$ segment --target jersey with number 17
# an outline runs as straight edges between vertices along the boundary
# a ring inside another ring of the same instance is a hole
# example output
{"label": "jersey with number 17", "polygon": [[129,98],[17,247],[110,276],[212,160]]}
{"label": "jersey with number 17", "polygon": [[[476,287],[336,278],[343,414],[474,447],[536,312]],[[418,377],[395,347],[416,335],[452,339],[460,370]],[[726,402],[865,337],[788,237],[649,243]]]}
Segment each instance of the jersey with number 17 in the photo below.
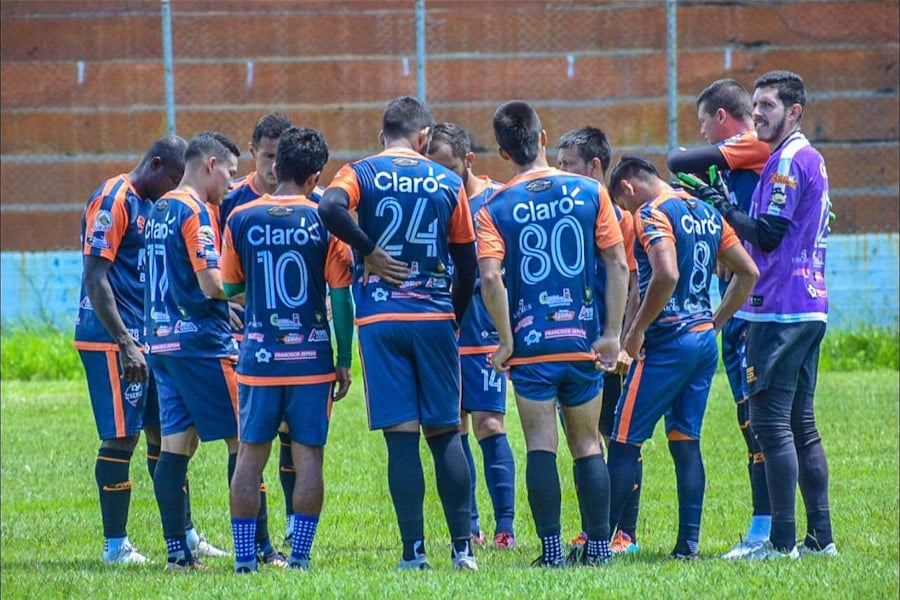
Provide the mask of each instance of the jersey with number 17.
{"label": "jersey with number 17", "polygon": [[410,277],[398,287],[372,276],[364,283],[364,262],[358,259],[355,270],[353,287],[357,325],[381,321],[396,321],[447,320],[455,318],[450,294],[449,243],[471,243],[475,239],[471,213],[460,177],[445,167],[411,150],[391,149],[376,155],[342,166],[329,187],[342,189],[349,196],[349,208],[358,212],[360,228],[388,254],[409,265]]}

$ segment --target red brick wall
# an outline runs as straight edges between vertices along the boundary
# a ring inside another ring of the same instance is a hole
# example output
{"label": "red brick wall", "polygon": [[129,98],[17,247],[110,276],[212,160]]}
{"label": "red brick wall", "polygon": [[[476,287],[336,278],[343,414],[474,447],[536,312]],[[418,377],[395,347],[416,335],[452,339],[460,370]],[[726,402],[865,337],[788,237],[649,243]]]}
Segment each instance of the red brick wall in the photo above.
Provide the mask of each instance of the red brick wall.
{"label": "red brick wall", "polygon": [[[130,169],[152,139],[166,132],[159,1],[64,1],[4,0],[0,5],[0,61],[2,117],[0,132],[0,249],[35,250],[77,247],[80,211],[88,194],[105,178]],[[427,98],[437,119],[453,121],[470,129],[479,153],[476,170],[504,180],[513,171],[495,154],[489,119],[499,102],[518,97],[535,103],[552,142],[567,129],[590,123],[607,130],[617,155],[624,151],[643,153],[663,168],[667,143],[666,15],[663,2],[497,1],[427,0]],[[327,181],[342,162],[376,151],[382,107],[395,96],[416,93],[415,21],[412,1],[270,1],[238,2],[173,0],[172,7],[178,133],[187,137],[202,129],[219,129],[245,147],[258,117],[272,110],[284,111],[294,122],[322,129],[334,156],[323,177]],[[893,0],[774,3],[770,5],[709,6],[686,0],[678,8],[679,145],[699,144],[694,96],[715,78],[733,77],[750,87],[757,76],[774,68],[787,68],[803,75],[809,95],[803,128],[826,158],[838,218],[835,232],[899,231],[900,109],[898,102],[898,4]],[[253,168],[244,153],[242,173]],[[78,62],[83,60],[83,80],[78,82]],[[248,78],[248,60],[253,62],[252,83]]]}

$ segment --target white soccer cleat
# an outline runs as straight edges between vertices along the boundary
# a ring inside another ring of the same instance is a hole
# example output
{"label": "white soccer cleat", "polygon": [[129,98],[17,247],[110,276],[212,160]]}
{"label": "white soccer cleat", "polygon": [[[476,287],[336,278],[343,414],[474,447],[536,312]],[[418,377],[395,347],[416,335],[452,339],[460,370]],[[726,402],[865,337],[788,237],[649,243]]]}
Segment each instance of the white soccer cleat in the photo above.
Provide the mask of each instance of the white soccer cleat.
{"label": "white soccer cleat", "polygon": [[126,540],[115,551],[111,552],[104,551],[103,556],[103,562],[107,564],[142,564],[151,563],[150,559],[140,553],[132,546],[130,542]]}
{"label": "white soccer cleat", "polygon": [[791,548],[790,551],[786,552],[774,548],[770,541],[766,541],[763,545],[743,557],[744,560],[755,561],[782,560],[795,560],[799,559],[800,555],[799,551],[796,545]]}
{"label": "white soccer cleat", "polygon": [[476,559],[468,547],[465,551],[457,553],[454,549],[452,556],[452,565],[454,570],[478,570]]}
{"label": "white soccer cleat", "polygon": [[191,553],[193,557],[198,558],[206,557],[211,558],[218,558],[229,557],[231,553],[213,546],[203,535],[199,535],[199,539],[195,545],[189,547]]}
{"label": "white soccer cleat", "polygon": [[816,549],[803,544],[798,544],[799,554],[801,556],[812,556],[835,557],[839,555],[835,543],[833,542],[820,549]]}
{"label": "white soccer cleat", "polygon": [[728,551],[719,557],[726,560],[735,560],[742,559],[751,553],[757,550],[763,546],[767,540],[761,540],[750,541],[744,540],[741,541]]}

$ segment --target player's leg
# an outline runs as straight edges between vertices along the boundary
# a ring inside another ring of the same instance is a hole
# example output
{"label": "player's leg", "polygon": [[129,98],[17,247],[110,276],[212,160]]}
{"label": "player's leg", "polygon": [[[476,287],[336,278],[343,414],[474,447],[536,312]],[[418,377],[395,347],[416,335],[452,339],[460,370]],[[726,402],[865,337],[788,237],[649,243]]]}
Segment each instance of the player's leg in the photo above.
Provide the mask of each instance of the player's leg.
{"label": "player's leg", "polygon": [[610,487],[608,472],[600,444],[598,428],[602,398],[600,394],[602,375],[595,370],[593,362],[566,364],[566,381],[559,387],[558,398],[564,412],[567,425],[566,438],[574,463],[577,484],[577,496],[587,540],[582,549],[577,549],[570,554],[570,564],[597,565],[607,563],[611,557],[609,545],[610,536],[609,511]]}
{"label": "player's leg", "polygon": [[474,458],[469,440],[469,414],[464,405],[460,413],[460,427],[459,431],[461,444],[470,473],[470,502],[471,506],[470,527],[470,541],[474,544],[484,546],[485,542],[485,535],[481,528],[479,511],[477,505],[476,493],[477,487],[477,473]]}
{"label": "player's leg", "polygon": [[296,480],[296,473],[292,453],[291,439],[288,426],[283,422],[278,431],[279,445],[279,479],[284,497],[286,521],[286,528],[284,546],[290,548],[291,545],[293,505],[292,495]]}
{"label": "player's leg", "polygon": [[400,351],[404,348],[403,331],[393,331],[392,326],[404,327],[398,323],[371,323],[358,328],[358,338],[370,430],[383,430],[387,453],[387,471],[389,490],[398,523],[403,550],[397,569],[430,569],[425,550],[423,509],[425,490],[424,476],[419,449],[420,429],[417,414],[417,399],[415,391],[410,384],[416,377],[411,364]]}
{"label": "player's leg", "polygon": [[103,562],[119,564],[144,563],[148,559],[135,550],[128,539],[127,527],[132,485],[129,475],[131,461],[143,424],[142,417],[146,401],[146,388],[144,384],[126,382],[119,376],[118,355],[116,351],[92,351],[78,350],[84,366],[96,425],[101,442],[95,462],[95,478],[98,490],[104,538]]}
{"label": "player's leg", "polygon": [[434,462],[436,484],[452,543],[451,559],[454,569],[477,570],[477,565],[469,535],[471,508],[471,482],[469,468],[466,464],[459,432],[460,386],[460,365],[456,334],[450,321],[415,323],[412,345],[420,423]]}

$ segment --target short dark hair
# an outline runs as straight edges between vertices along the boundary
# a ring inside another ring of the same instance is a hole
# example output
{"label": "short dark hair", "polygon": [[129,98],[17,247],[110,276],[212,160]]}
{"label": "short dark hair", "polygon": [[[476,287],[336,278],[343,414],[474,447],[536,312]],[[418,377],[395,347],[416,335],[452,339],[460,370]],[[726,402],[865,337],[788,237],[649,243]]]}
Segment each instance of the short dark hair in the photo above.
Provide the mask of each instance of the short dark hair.
{"label": "short dark hair", "polygon": [[601,129],[590,126],[586,126],[571,130],[564,134],[558,141],[556,145],[557,149],[566,149],[572,147],[576,148],[581,158],[586,163],[596,158],[600,160],[603,173],[608,171],[611,161],[611,147],[606,133]]}
{"label": "short dark hair", "polygon": [[433,129],[432,142],[440,142],[446,144],[451,148],[453,155],[461,159],[465,159],[465,157],[471,150],[471,141],[467,132],[462,128],[452,123],[446,122],[436,124]]}
{"label": "short dark hair", "polygon": [[655,166],[647,160],[641,157],[633,155],[623,155],[612,170],[609,187],[610,193],[614,195],[618,192],[621,182],[626,179],[636,178],[645,181],[650,180],[651,176],[659,177],[659,174]]}
{"label": "short dark hair", "polygon": [[204,131],[195,135],[193,139],[189,142],[184,155],[184,159],[186,163],[196,159],[210,156],[214,156],[222,161],[227,158],[229,154],[233,154],[236,158],[240,157],[240,151],[235,143],[229,138],[220,132],[212,131]]}
{"label": "short dark hair", "polygon": [[795,104],[800,104],[801,107],[805,107],[806,95],[803,79],[797,74],[789,71],[779,70],[774,70],[766,73],[760,76],[756,81],[754,85],[754,89],[766,87],[774,87],[777,91],[778,97],[786,107]]}
{"label": "short dark hair", "polygon": [[269,113],[260,118],[256,124],[253,132],[252,143],[255,149],[263,137],[274,139],[279,139],[283,132],[293,125],[282,113]]}
{"label": "short dark hair", "polygon": [[383,114],[382,131],[385,137],[389,139],[406,138],[426,127],[434,128],[434,120],[430,111],[420,99],[410,96],[403,96],[390,101]]}
{"label": "short dark hair", "polygon": [[743,119],[749,117],[752,112],[752,100],[749,92],[737,81],[733,79],[727,78],[715,81],[702,91],[697,98],[696,104],[699,109],[705,105],[704,111],[711,115],[720,108],[724,109],[728,114],[737,119]]}
{"label": "short dark hair", "polygon": [[321,171],[327,162],[329,157],[328,147],[321,132],[315,129],[306,127],[291,127],[280,134],[275,161],[278,182],[291,181],[301,186],[309,176]]}
{"label": "short dark hair", "polygon": [[149,148],[142,158],[139,166],[148,165],[155,157],[159,157],[163,166],[183,170],[185,159],[185,153],[188,143],[184,138],[176,135],[171,135],[157,138]]}
{"label": "short dark hair", "polygon": [[538,156],[542,126],[537,113],[531,105],[523,101],[509,101],[499,106],[493,117],[493,127],[496,141],[501,149],[508,153],[514,162],[521,166],[535,161]]}

